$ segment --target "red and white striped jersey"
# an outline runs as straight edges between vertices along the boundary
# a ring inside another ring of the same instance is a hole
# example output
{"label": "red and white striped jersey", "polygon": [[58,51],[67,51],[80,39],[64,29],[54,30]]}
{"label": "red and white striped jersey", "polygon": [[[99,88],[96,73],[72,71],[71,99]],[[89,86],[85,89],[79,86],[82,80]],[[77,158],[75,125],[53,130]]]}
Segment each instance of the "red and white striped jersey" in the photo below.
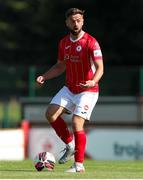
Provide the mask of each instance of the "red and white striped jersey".
{"label": "red and white striped jersey", "polygon": [[87,91],[94,92],[98,92],[99,90],[98,84],[91,88],[88,88],[84,89],[79,86],[80,83],[83,83],[88,80],[92,80],[93,77],[96,70],[94,63],[94,61],[102,60],[102,55],[100,47],[96,39],[87,33],[85,31],[82,36],[78,39],[75,40],[75,41],[70,38],[70,35],[65,36],[60,42],[59,45],[58,57],[58,61],[65,61],[66,67],[66,85],[70,90],[72,92],[76,94],[82,92]]}

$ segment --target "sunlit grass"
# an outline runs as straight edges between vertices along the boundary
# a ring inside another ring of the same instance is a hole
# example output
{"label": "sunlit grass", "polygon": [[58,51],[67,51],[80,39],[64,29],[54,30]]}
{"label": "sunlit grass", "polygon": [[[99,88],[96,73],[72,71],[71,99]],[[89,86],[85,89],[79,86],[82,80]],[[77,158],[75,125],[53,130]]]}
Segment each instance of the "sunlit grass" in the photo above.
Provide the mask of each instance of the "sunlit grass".
{"label": "sunlit grass", "polygon": [[126,179],[130,178],[132,179],[143,178],[143,161],[104,161],[86,160],[85,163],[86,172],[84,173],[65,173],[64,171],[68,168],[69,168],[72,163],[73,162],[69,162],[63,165],[56,164],[55,167],[54,171],[50,172],[49,173],[46,169],[40,172],[36,171],[36,170],[32,161],[30,160],[26,160],[24,161],[1,161],[0,164],[0,178],[13,179],[35,179],[33,178],[42,179],[52,179],[50,178],[59,179],[101,179],[99,178],[108,179]]}

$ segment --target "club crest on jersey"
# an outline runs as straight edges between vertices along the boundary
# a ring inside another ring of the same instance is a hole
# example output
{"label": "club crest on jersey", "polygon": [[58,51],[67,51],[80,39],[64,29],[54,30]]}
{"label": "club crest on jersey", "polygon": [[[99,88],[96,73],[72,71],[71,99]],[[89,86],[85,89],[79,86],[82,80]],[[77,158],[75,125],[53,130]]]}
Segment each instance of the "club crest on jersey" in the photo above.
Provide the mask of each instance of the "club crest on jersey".
{"label": "club crest on jersey", "polygon": [[76,51],[80,52],[82,49],[82,48],[79,44],[76,48]]}

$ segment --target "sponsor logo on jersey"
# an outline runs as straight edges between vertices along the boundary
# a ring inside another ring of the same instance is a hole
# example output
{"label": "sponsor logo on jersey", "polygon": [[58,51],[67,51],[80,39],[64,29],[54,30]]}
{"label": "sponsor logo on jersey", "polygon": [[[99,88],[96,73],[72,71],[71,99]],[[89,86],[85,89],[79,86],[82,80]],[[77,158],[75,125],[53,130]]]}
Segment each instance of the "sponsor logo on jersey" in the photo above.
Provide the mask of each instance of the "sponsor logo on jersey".
{"label": "sponsor logo on jersey", "polygon": [[76,48],[76,51],[80,52],[82,49],[82,48],[79,44]]}
{"label": "sponsor logo on jersey", "polygon": [[93,53],[95,57],[98,56],[96,57],[102,56],[101,50],[94,50]]}
{"label": "sponsor logo on jersey", "polygon": [[70,61],[75,62],[79,62],[80,60],[80,56],[76,55],[71,55],[70,57]]}
{"label": "sponsor logo on jersey", "polygon": [[64,60],[69,60],[69,55],[67,54],[64,55]]}
{"label": "sponsor logo on jersey", "polygon": [[67,46],[65,46],[65,48],[66,50],[70,48],[72,46],[69,45]]}

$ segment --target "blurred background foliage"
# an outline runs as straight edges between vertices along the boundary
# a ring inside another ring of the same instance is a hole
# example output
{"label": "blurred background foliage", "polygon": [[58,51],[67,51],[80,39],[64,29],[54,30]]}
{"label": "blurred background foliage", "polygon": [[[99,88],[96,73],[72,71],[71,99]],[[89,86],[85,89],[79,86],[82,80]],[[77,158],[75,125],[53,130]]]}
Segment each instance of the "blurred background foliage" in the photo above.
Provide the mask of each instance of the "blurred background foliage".
{"label": "blurred background foliage", "polygon": [[67,32],[65,25],[65,19],[64,14],[67,9],[71,7],[78,7],[83,9],[86,11],[85,18],[85,25],[84,29],[91,34],[96,37],[100,44],[103,52],[105,64],[108,65],[142,65],[143,43],[143,25],[142,27],[143,19],[143,0],[128,0],[124,1],[118,0],[107,0],[109,1],[101,0],[59,0],[61,1],[53,0],[0,0],[0,64],[17,64],[26,66],[27,65],[51,65],[56,62],[57,54],[57,47],[60,38],[64,36]]}
{"label": "blurred background foliage", "polygon": [[[102,78],[100,88],[101,89],[100,96],[138,96],[143,95],[143,29],[143,0],[77,0],[23,0],[0,0],[0,83],[0,127],[4,127],[15,126],[21,119],[21,107],[19,98],[24,97],[53,96],[64,83],[64,77],[62,76],[49,81],[42,88],[35,83],[36,76],[51,67],[57,60],[57,53],[58,43],[61,38],[67,34],[67,30],[65,24],[65,12],[68,8],[77,7],[85,10],[85,23],[84,30],[96,37],[99,42],[102,49],[104,59],[105,69],[104,77]],[[13,125],[9,125],[12,121]]]}

